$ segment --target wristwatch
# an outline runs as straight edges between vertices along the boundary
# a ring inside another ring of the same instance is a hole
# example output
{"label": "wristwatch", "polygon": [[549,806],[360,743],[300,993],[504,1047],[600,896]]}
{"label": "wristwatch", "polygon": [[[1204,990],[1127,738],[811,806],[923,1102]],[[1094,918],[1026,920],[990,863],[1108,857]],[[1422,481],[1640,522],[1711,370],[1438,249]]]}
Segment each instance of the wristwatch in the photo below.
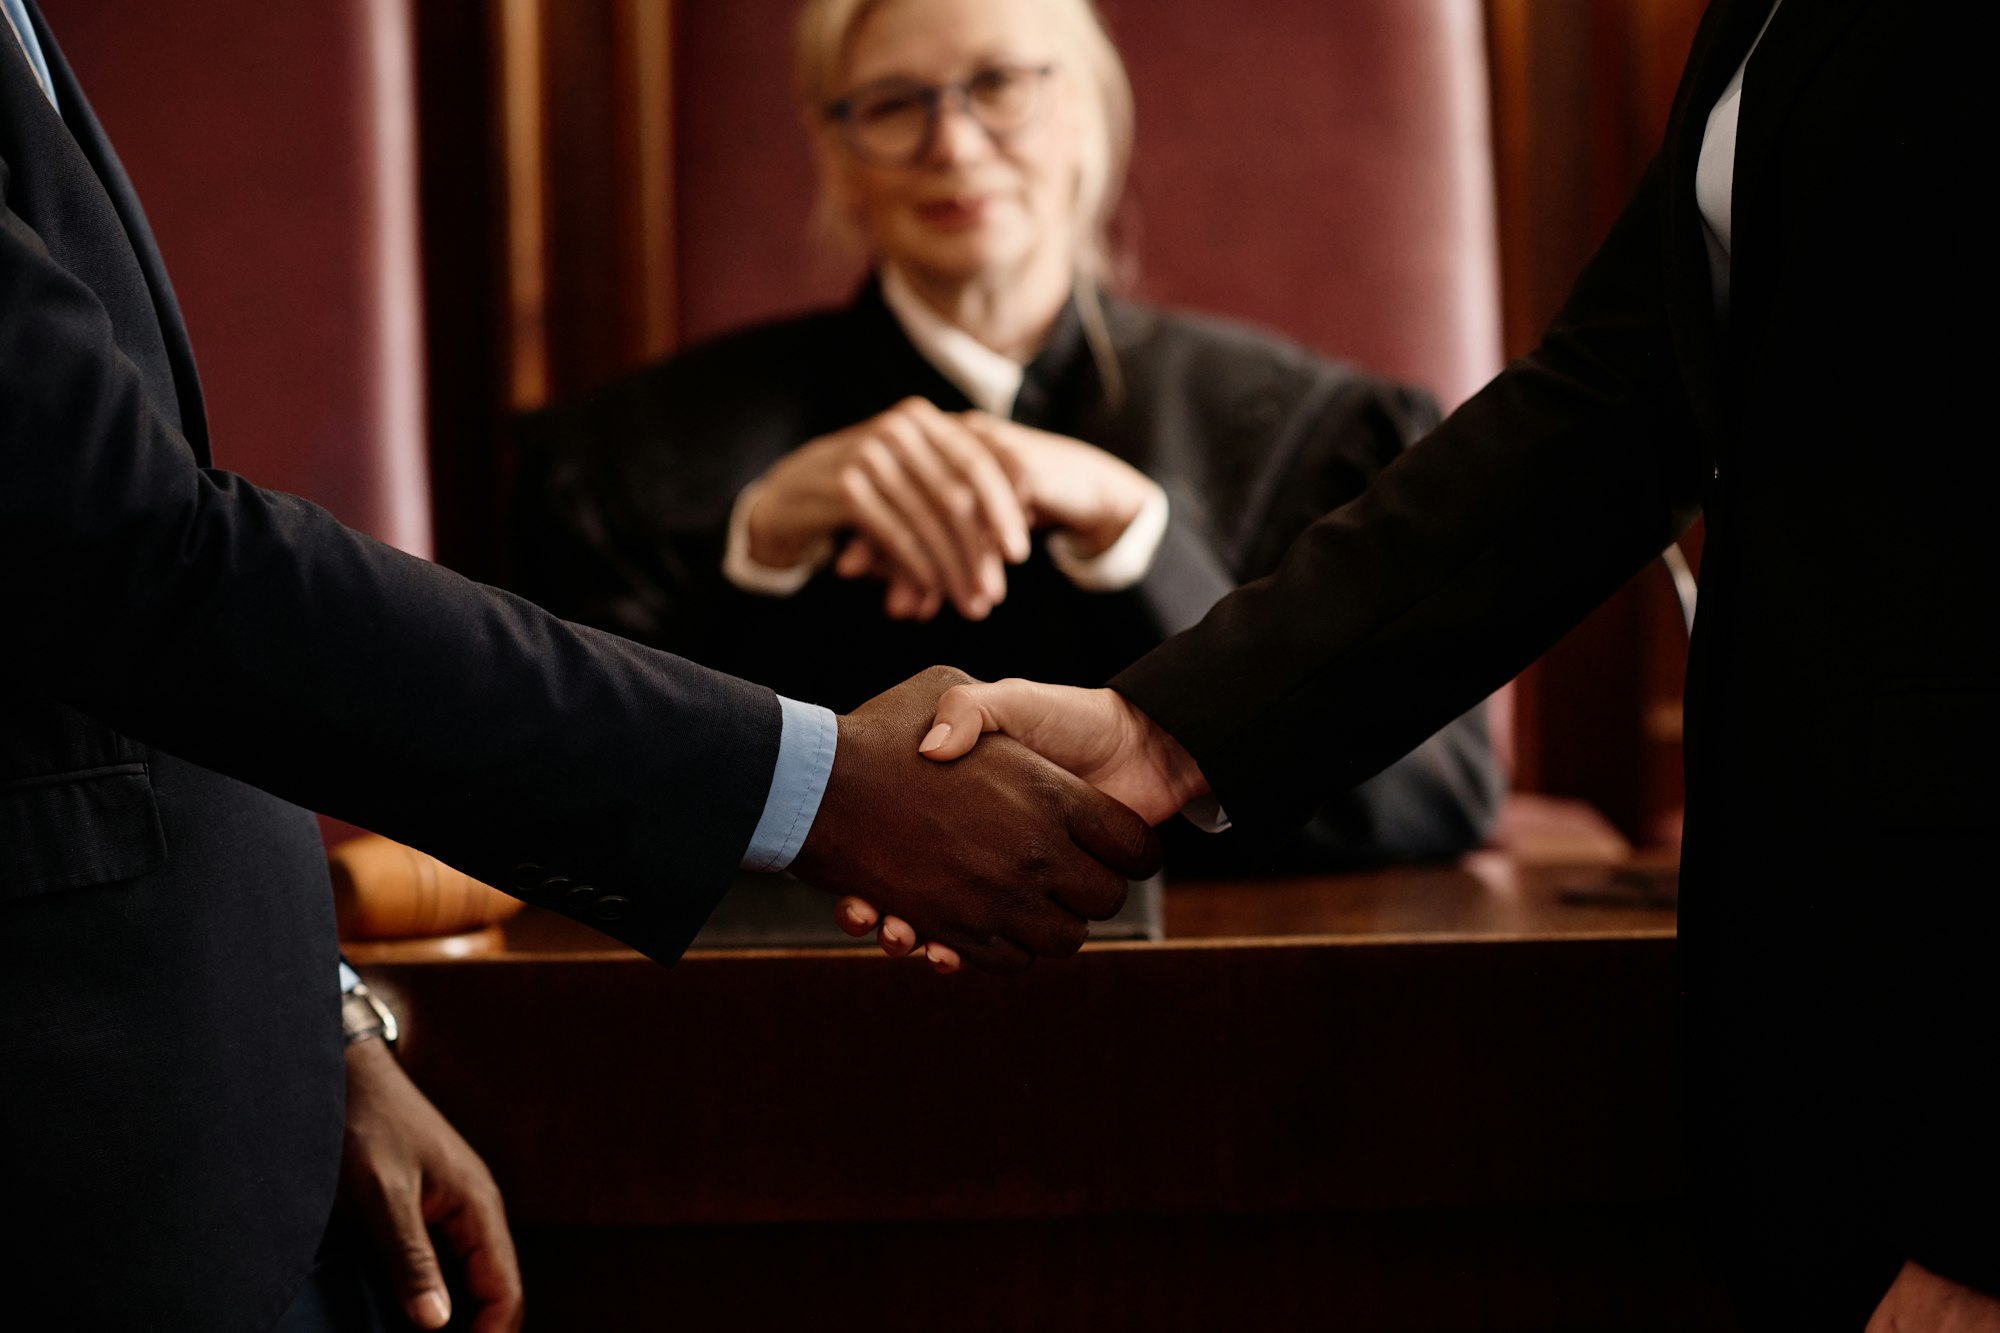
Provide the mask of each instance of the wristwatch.
{"label": "wristwatch", "polygon": [[365,984],[357,981],[343,992],[341,1011],[345,1044],[350,1046],[365,1040],[378,1038],[393,1049],[399,1034],[398,1025],[392,1012]]}

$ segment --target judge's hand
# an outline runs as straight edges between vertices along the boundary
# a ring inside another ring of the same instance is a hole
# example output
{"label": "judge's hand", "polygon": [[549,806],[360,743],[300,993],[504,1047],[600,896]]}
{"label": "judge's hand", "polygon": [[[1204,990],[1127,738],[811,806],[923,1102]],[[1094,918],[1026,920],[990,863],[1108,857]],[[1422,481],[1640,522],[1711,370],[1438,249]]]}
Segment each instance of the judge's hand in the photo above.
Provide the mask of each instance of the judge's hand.
{"label": "judge's hand", "polygon": [[1021,971],[1036,957],[1068,956],[1084,943],[1088,919],[1107,919],[1121,907],[1129,880],[1150,876],[1160,865],[1159,843],[1144,819],[1005,737],[996,739],[959,762],[936,765],[917,753],[918,742],[931,730],[941,694],[970,678],[947,668],[932,668],[840,718],[833,770],[816,819],[791,870],[821,888],[866,899],[974,965],[1001,972]]}
{"label": "judge's hand", "polygon": [[1006,471],[1034,527],[1063,529],[1073,535],[1080,555],[1100,555],[1118,540],[1159,487],[1157,483],[1121,458],[1088,443],[976,411],[960,416],[970,432],[989,448]]}
{"label": "judge's hand", "polygon": [[[1164,821],[1195,797],[1208,792],[1208,782],[1184,748],[1128,700],[1109,689],[1086,690],[1012,679],[993,683],[970,682],[952,687],[937,702],[932,725],[922,741],[924,757],[949,767],[971,752],[984,733],[1000,732],[1096,786],[1153,825]],[[957,970],[952,940],[941,939],[871,895],[859,891],[836,905],[836,920],[849,934],[863,935],[880,923],[880,942],[885,951],[900,957],[921,945],[933,966],[942,971]]]}
{"label": "judge's hand", "polygon": [[[1110,548],[1125,532],[1159,487],[1153,480],[1117,456],[1081,441],[975,411],[955,417],[1005,471],[1033,529],[1054,528],[1069,533],[1080,556],[1096,556]],[[878,578],[886,584],[885,613],[894,618],[928,618],[939,603],[925,596],[921,578],[859,533],[844,546],[833,568],[842,578]]]}
{"label": "judge's hand", "polygon": [[1867,1324],[1865,1333],[2000,1333],[2000,1299],[1946,1279],[1913,1262],[1906,1262]]}
{"label": "judge's hand", "polygon": [[346,1121],[340,1182],[341,1203],[359,1215],[408,1319],[419,1329],[442,1329],[451,1318],[450,1300],[430,1232],[435,1226],[463,1271],[463,1290],[477,1306],[467,1326],[479,1333],[514,1333],[524,1317],[521,1278],[499,1191],[484,1163],[410,1080],[383,1041],[365,1039],[347,1047]]}
{"label": "judge's hand", "polygon": [[[968,619],[983,619],[1006,593],[1004,561],[1024,561],[1029,553],[1028,524],[1013,484],[990,450],[959,421],[921,398],[909,398],[871,419],[804,445],[777,462],[764,475],[747,519],[750,557],[760,564],[783,569],[800,563],[815,546],[841,532],[852,531],[897,571],[903,591],[888,602],[890,614],[925,620],[936,613],[947,596]],[[854,555],[844,551],[838,572],[853,576]]]}

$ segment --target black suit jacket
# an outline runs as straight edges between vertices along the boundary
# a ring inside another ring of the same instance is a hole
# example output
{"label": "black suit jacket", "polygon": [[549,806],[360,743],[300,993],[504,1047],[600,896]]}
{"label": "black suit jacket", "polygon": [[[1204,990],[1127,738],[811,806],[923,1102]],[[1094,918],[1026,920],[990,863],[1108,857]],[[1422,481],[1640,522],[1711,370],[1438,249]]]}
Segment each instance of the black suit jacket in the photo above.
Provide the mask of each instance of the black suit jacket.
{"label": "black suit jacket", "polygon": [[1999,567],[1990,533],[1994,460],[1981,321],[1994,309],[1993,243],[1977,160],[1994,130],[1991,97],[1949,6],[1851,0],[1785,0],[1747,70],[1735,175],[1732,310],[1725,329],[1714,319],[1693,176],[1707,114],[1770,6],[1720,3],[1706,16],[1658,159],[1543,341],[1389,470],[1365,497],[1315,524],[1270,579],[1246,589],[1113,682],[1189,747],[1238,821],[1281,825],[1302,818],[1331,774],[1354,781],[1515,671],[1655,554],[1700,509],[1709,527],[1688,690],[1688,813],[1680,926],[1688,1000],[1690,1144],[1704,1214],[1753,1304],[1771,1297],[1774,1327],[1857,1327],[1904,1257],[1989,1290],[2000,1290],[1995,1107],[1986,1083],[2000,1010],[1992,849],[2000,824]]}
{"label": "black suit jacket", "polygon": [[488,882],[512,886],[664,960],[677,956],[725,887],[761,810],[776,752],[779,710],[769,692],[555,618],[344,529],[319,509],[213,469],[188,340],[138,202],[50,35],[35,17],[65,116],[52,110],[10,36],[0,43],[0,711],[0,1323],[29,1327],[253,1329],[274,1321],[309,1263],[327,1215],[338,1160],[343,1089],[328,881],[310,806],[426,848]]}
{"label": "black suit jacket", "polygon": [[[1026,372],[1014,419],[1095,444],[1159,480],[1171,499],[1169,528],[1147,577],[1124,593],[1083,592],[1053,565],[1039,541],[1028,564],[1009,571],[1009,595],[984,622],[967,622],[948,607],[928,624],[891,621],[882,614],[880,585],[822,573],[789,599],[742,593],[720,574],[729,513],[740,489],[797,446],[921,395],[949,412],[969,409],[967,397],[913,348],[871,281],[849,307],[752,329],[694,349],[522,422],[517,587],[544,606],[762,681],[787,694],[844,709],[929,664],[945,661],[983,678],[1014,676],[1092,685],[1199,617],[1237,584],[1270,571],[1294,536],[1323,511],[1354,496],[1437,417],[1429,398],[1227,322],[1108,301],[1105,315],[1125,390],[1109,396],[1071,307]],[[1359,790],[1329,799],[1303,836],[1211,838],[1171,827],[1174,872],[1280,870],[1398,857],[1448,858],[1478,843],[1503,789],[1487,737],[1483,709],[1473,707]]]}

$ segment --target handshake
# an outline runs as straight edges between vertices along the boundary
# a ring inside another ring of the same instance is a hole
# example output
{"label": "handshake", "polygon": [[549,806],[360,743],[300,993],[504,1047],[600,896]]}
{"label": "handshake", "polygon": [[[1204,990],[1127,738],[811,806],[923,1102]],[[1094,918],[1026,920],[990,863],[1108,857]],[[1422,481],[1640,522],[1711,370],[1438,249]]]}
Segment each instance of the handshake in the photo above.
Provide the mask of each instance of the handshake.
{"label": "handshake", "polygon": [[1152,828],[1209,788],[1187,751],[1116,692],[1044,685],[1018,680],[984,684],[950,668],[934,667],[840,718],[834,764],[815,822],[791,868],[800,878],[843,896],[836,917],[852,935],[879,928],[884,950],[901,956],[920,946],[939,971],[954,971],[961,960],[992,971],[1019,972],[1038,957],[1070,956],[1086,941],[1089,921],[1109,918],[1122,906],[1128,881],[1148,877],[1160,868],[1160,846]]}

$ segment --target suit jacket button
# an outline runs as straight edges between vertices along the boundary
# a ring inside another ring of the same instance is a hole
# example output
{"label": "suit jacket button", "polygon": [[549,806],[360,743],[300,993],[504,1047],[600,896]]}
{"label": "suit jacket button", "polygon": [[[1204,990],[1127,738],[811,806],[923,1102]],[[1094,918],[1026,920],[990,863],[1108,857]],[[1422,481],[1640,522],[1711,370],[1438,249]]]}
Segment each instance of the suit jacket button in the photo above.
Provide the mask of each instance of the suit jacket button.
{"label": "suit jacket button", "polygon": [[619,919],[625,915],[629,906],[629,901],[624,897],[609,893],[597,900],[594,909],[595,916],[601,920],[610,921]]}
{"label": "suit jacket button", "polygon": [[528,890],[538,887],[548,874],[545,867],[537,863],[525,862],[515,866],[509,876],[511,884],[518,889]]}
{"label": "suit jacket button", "polygon": [[598,900],[599,892],[594,886],[586,884],[573,884],[563,895],[564,904],[569,910],[579,913],[586,911]]}
{"label": "suit jacket button", "polygon": [[552,899],[559,896],[572,885],[573,881],[565,876],[555,875],[543,879],[534,887],[534,892],[539,896],[546,899]]}

